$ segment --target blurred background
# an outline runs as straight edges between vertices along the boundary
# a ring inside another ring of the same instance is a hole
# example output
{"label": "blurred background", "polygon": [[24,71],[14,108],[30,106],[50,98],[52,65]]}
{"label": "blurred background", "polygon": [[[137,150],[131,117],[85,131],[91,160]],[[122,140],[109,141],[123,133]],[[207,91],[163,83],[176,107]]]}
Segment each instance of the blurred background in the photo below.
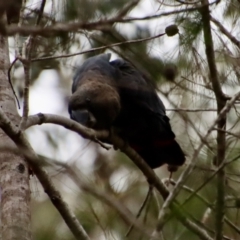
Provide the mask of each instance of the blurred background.
{"label": "blurred background", "polygon": [[[205,54],[205,46],[203,41],[201,15],[199,11],[179,11],[200,6],[198,1],[150,0],[137,0],[133,1],[123,0],[48,0],[44,12],[41,23],[42,26],[53,25],[56,21],[65,22],[76,21],[89,22],[118,16],[120,18],[138,18],[138,20],[114,24],[102,30],[71,32],[48,38],[37,36],[32,54],[30,101],[30,114],[43,113],[50,113],[68,117],[67,105],[71,91],[72,77],[77,67],[88,57],[105,52],[110,52],[113,59],[121,57],[131,62],[153,80],[158,86],[158,93],[165,105],[178,141],[188,156],[186,164],[191,164],[189,160],[216,116],[216,102],[209,78],[209,72]],[[27,130],[27,136],[32,146],[37,153],[50,159],[66,162],[70,165],[91,185],[109,194],[115,195],[135,216],[148,193],[148,185],[145,178],[135,165],[122,153],[112,149],[108,151],[72,132],[59,126],[47,124],[33,127]],[[93,240],[130,239],[147,239],[137,230],[133,229],[129,236],[125,237],[129,228],[114,209],[77,187],[60,167],[50,165],[45,167],[54,182]],[[216,179],[211,176],[216,168],[214,162],[216,151],[216,131],[212,131],[207,144],[201,149],[197,165],[188,180],[178,199],[189,214],[189,218],[206,225],[210,233],[214,228],[214,210],[210,210],[216,200]],[[236,0],[227,0],[212,4],[212,17],[220,22],[212,22],[216,62],[223,91],[230,96],[239,91],[239,47],[218,26],[223,24],[236,39],[240,37],[239,22],[239,13],[240,3]],[[239,222],[239,160],[239,108],[237,103],[228,115],[227,130],[227,149],[226,158],[230,163],[226,165],[226,216],[230,222],[225,224],[225,234],[233,239],[239,239],[240,230],[236,227]],[[34,175],[31,179],[32,201],[32,216],[34,239],[38,240],[57,239],[69,240],[74,239],[59,214],[54,208]],[[155,228],[162,199],[159,195],[153,192],[140,217],[141,221],[151,229]],[[198,237],[184,227],[173,216],[164,227],[161,239],[198,239]],[[22,112],[22,102],[24,82],[24,72],[21,64],[15,63],[13,70],[12,82],[21,104],[20,115]],[[28,0],[24,9],[24,24],[34,24],[41,1],[35,0]],[[178,27],[180,33],[172,36],[153,37],[166,32],[165,28],[173,24]],[[105,45],[106,49],[68,57],[50,58],[80,52]],[[150,38],[154,39],[137,43],[124,44],[116,47],[106,47],[110,44],[131,40]],[[169,177],[166,165],[154,170],[161,179]],[[15,42],[14,37],[9,37],[10,53],[11,62],[14,60]],[[202,184],[206,184],[198,192],[199,196],[195,196],[185,203],[186,199]],[[182,166],[172,177],[176,180],[185,166]],[[22,43],[26,40],[25,36],[19,38]],[[147,16],[152,16],[143,20]]]}

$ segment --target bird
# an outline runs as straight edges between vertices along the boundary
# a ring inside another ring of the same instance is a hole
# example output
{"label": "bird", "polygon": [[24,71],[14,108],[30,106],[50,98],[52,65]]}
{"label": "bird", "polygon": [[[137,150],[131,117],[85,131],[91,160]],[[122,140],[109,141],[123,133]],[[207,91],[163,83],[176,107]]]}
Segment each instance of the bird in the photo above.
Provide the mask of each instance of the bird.
{"label": "bird", "polygon": [[87,127],[97,130],[107,130],[114,129],[114,132],[133,148],[153,170],[167,163],[170,169],[174,169],[184,164],[185,160],[185,155],[182,149],[176,140],[170,124],[170,120],[166,114],[165,107],[157,93],[157,89],[153,83],[154,82],[136,68],[129,62],[122,59],[118,59],[110,61],[111,53],[93,56],[87,59],[82,65],[78,67],[73,78],[72,90],[72,94],[69,100],[68,110],[71,118]]}

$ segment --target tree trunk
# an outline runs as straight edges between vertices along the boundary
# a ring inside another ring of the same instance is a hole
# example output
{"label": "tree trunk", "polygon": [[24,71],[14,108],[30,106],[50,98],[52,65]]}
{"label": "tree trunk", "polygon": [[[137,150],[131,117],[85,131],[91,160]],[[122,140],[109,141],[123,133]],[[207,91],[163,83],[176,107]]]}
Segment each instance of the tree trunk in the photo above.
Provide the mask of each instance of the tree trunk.
{"label": "tree trunk", "polygon": [[[0,204],[1,222],[1,236],[3,240],[27,240],[32,239],[31,235],[30,218],[30,200],[29,177],[28,165],[20,155],[12,154],[13,153],[0,152],[0,194],[1,200]],[[7,73],[9,66],[8,38],[0,35],[0,106],[7,116],[12,121],[17,125],[19,124],[20,118],[17,112],[14,96],[9,83]],[[3,145],[10,146],[14,144],[10,138],[0,129],[0,146]]]}

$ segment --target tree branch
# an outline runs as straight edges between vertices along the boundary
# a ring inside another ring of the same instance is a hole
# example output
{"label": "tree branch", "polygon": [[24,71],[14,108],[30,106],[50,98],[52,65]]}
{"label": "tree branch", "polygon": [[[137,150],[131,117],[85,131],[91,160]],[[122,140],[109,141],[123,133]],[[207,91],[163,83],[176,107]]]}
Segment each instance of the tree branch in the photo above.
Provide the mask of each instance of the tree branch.
{"label": "tree branch", "polygon": [[[18,33],[22,35],[40,35],[44,37],[49,37],[53,36],[58,35],[64,32],[77,32],[81,29],[90,30],[103,30],[107,28],[114,23],[128,23],[132,21],[141,21],[158,18],[165,16],[187,12],[196,11],[203,8],[205,5],[201,6],[190,8],[181,9],[158,14],[144,17],[140,18],[137,17],[121,19],[123,18],[113,18],[105,20],[101,20],[94,22],[81,22],[61,23],[59,22],[51,26],[44,27],[38,26],[18,26],[14,24],[7,26],[1,24],[0,33],[10,36],[14,35]],[[211,5],[215,3],[213,2]]]}
{"label": "tree branch", "polygon": [[[172,204],[177,195],[181,189],[183,185],[193,170],[195,165],[196,165],[198,158],[197,158],[200,151],[210,134],[214,129],[215,125],[218,124],[221,119],[225,117],[227,113],[235,102],[240,96],[240,92],[237,93],[237,94],[232,97],[230,101],[228,101],[226,105],[222,110],[214,122],[208,130],[206,134],[201,141],[199,147],[195,150],[193,155],[190,161],[191,162],[183,172],[180,176],[174,188],[170,193],[165,201],[159,214],[160,218],[159,216],[158,225],[156,231],[158,231],[159,232],[162,228],[165,222],[166,217],[168,213],[168,209]],[[222,168],[218,170],[223,172]]]}
{"label": "tree branch", "polygon": [[80,134],[83,138],[86,138],[95,141],[96,137],[98,139],[106,139],[110,136],[108,131],[95,131],[80,124],[75,121],[68,118],[52,114],[46,114],[40,113],[38,114],[29,116],[28,120],[25,126],[25,130],[26,129],[35,125],[40,125],[46,123],[50,123],[60,125],[68,129]]}
{"label": "tree branch", "polygon": [[216,112],[217,110],[218,109],[210,108],[198,108],[194,109],[186,108],[173,108],[171,109],[167,108],[166,111],[182,112]]}
{"label": "tree branch", "polygon": [[145,228],[126,207],[113,196],[107,194],[94,188],[78,175],[76,173],[68,164],[52,159],[42,156],[42,155],[37,158],[32,159],[33,155],[29,154],[29,152],[24,152],[17,148],[16,147],[6,146],[2,143],[0,146],[0,151],[3,152],[9,152],[19,154],[23,154],[25,157],[30,158],[32,162],[39,162],[37,163],[43,166],[45,166],[51,165],[52,166],[58,166],[62,167],[66,171],[69,176],[75,183],[80,189],[94,196],[104,202],[115,210],[122,218],[126,224],[133,226],[147,236],[150,237],[150,230],[146,229]]}
{"label": "tree branch", "polygon": [[79,222],[76,217],[62,198],[58,190],[56,190],[47,174],[41,167],[39,161],[37,161],[38,157],[37,156],[24,136],[21,132],[19,132],[17,127],[13,125],[11,121],[7,117],[4,113],[0,107],[0,126],[7,135],[12,139],[23,154],[26,159],[35,173],[54,206],[56,207],[66,223],[69,228],[77,239],[86,240],[90,239],[80,223]]}
{"label": "tree branch", "polygon": [[154,36],[140,39],[133,40],[129,40],[121,42],[111,44],[99,47],[97,47],[86,50],[80,52],[69,54],[60,55],[56,56],[52,56],[37,58],[31,59],[31,62],[34,62],[48,60],[62,58],[66,58],[75,56],[83,54],[97,51],[101,50],[105,50],[105,49],[114,47],[119,46],[126,44],[140,43],[146,41],[153,40],[153,39],[161,37],[165,35],[165,33],[161,33]]}
{"label": "tree branch", "polygon": [[211,16],[210,18],[213,23],[218,27],[221,32],[222,33],[235,45],[240,49],[240,41],[229,32],[218,20]]}
{"label": "tree branch", "polygon": [[[196,193],[196,190],[189,187],[185,185],[183,185],[182,188],[183,189],[192,194],[194,194],[194,196],[195,196],[204,203],[205,203],[206,206],[212,210],[214,210],[213,204],[211,203],[205,198],[198,193]],[[231,221],[225,216],[225,218],[224,219],[227,224],[240,235],[240,229]],[[176,182],[172,179],[170,179],[170,183],[174,186],[176,185]],[[169,178],[161,180],[164,182],[164,181],[169,182]],[[184,204],[181,205],[181,206],[182,207]]]}
{"label": "tree branch", "polygon": [[[240,156],[240,155],[237,156],[227,162],[222,163],[221,166],[217,167],[219,168],[215,170],[211,170],[213,171],[213,174],[211,176],[207,178],[205,182],[201,184],[198,188],[193,190],[190,196],[188,196],[186,200],[178,206],[178,209],[182,209],[184,205],[185,205],[195,196],[201,196],[197,194],[206,184],[216,176],[218,172],[221,168],[225,168],[228,165],[238,160]],[[170,213],[165,215],[166,217],[166,219],[164,223],[163,221],[161,226],[159,222],[158,228],[162,228],[164,224],[165,224],[174,216],[173,213]],[[226,223],[232,227],[237,233],[239,229],[238,230],[234,224],[227,219],[226,218]],[[164,184],[166,183],[166,179],[164,179],[162,180]],[[182,185],[181,188],[185,189],[184,185]],[[176,186],[177,183],[175,181],[174,185]],[[168,182],[169,180],[169,178],[168,177]],[[172,180],[170,180],[170,181],[174,181]]]}
{"label": "tree branch", "polygon": [[[91,139],[94,141],[95,136],[100,139],[108,139],[112,142],[115,147],[123,152],[135,163],[142,172],[146,178],[149,183],[155,187],[164,199],[168,198],[169,192],[160,180],[155,173],[137,153],[121,139],[116,136],[111,136],[110,140],[108,137],[108,133],[104,131],[102,132],[97,132],[91,129],[89,129],[74,121],[66,118],[50,114],[41,114],[43,113],[33,116],[29,116],[28,121],[26,125],[28,127],[38,124],[48,123],[52,123],[60,125],[66,128],[78,133],[85,138]],[[191,231],[198,235],[202,239],[207,240],[211,239],[206,232],[206,231],[199,227],[187,218],[182,211],[178,209],[178,205],[172,202],[170,209],[175,213],[177,218],[181,221],[181,223]]]}
{"label": "tree branch", "polygon": [[84,191],[89,193],[107,204],[117,211],[120,215],[123,220],[129,225],[133,225],[135,227],[149,238],[150,236],[150,230],[147,230],[135,217],[131,212],[114,197],[108,194],[102,192],[92,187],[88,184],[84,182],[84,180],[80,178],[71,167],[64,163],[58,162],[57,164],[65,168],[69,176],[76,184],[80,189]]}

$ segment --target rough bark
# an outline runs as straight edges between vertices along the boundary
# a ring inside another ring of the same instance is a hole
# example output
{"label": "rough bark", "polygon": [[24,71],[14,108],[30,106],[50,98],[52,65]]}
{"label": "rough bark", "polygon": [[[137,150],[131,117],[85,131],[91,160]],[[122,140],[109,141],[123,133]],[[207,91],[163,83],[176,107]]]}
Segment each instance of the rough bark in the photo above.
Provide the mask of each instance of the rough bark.
{"label": "rough bark", "polygon": [[[1,220],[1,229],[2,239],[7,240],[27,240],[31,239],[30,216],[30,200],[29,177],[28,165],[21,156],[11,153],[0,153],[0,182],[1,200],[0,204]],[[6,37],[0,36],[0,107],[16,126],[20,122],[20,118],[17,112],[15,101],[8,79],[7,72],[9,65],[8,40]],[[0,142],[10,146],[14,144],[12,140],[0,129]]]}

